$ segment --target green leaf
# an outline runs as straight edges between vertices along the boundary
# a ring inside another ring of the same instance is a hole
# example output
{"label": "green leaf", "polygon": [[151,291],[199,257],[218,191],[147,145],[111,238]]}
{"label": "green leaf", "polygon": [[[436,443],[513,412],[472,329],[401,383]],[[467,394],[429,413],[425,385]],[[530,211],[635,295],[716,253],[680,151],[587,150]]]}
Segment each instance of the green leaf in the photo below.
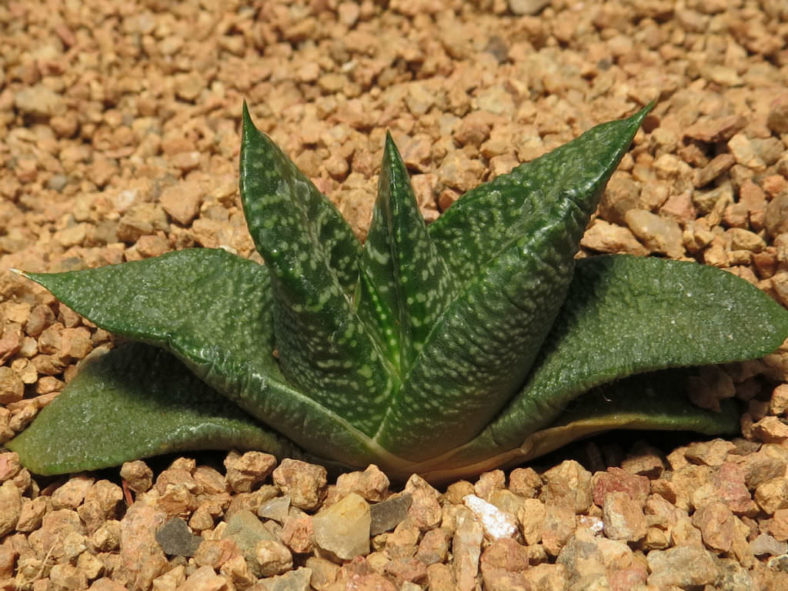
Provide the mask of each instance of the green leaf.
{"label": "green leaf", "polygon": [[302,457],[302,453],[288,441],[265,429],[239,408],[200,381],[171,354],[148,345],[136,343],[127,345],[86,361],[64,391],[42,410],[31,426],[5,445],[20,455],[21,463],[37,474],[59,474],[114,466],[126,461],[177,451],[213,449],[261,449],[279,456]]}
{"label": "green leaf", "polygon": [[507,174],[499,176],[492,181],[478,186],[461,197],[429,227],[430,234],[451,271],[459,283],[470,281],[498,253],[522,235],[523,225],[543,204],[564,201],[575,201],[585,195],[601,193],[612,172],[628,149],[631,141],[645,116],[653,108],[652,103],[629,118],[597,125],[574,140],[532,161],[520,165]]}
{"label": "green leaf", "polygon": [[[399,456],[420,459],[464,443],[480,432],[522,385],[564,299],[574,271],[574,258],[581,238],[605,184],[625,152],[646,110],[631,118],[603,126],[603,131],[593,131],[501,179],[471,192],[467,203],[464,196],[445,213],[449,215],[458,205],[460,213],[453,216],[432,234],[454,273],[465,282],[460,293],[439,318],[400,392],[396,393],[375,441]],[[468,233],[468,243],[460,243],[452,238]],[[517,215],[503,215],[515,209]]]}
{"label": "green leaf", "polygon": [[554,423],[538,431],[525,435],[516,447],[503,449],[496,445],[490,431],[486,431],[475,440],[476,445],[461,448],[441,458],[431,460],[411,467],[431,482],[437,483],[469,477],[498,467],[518,465],[553,451],[571,442],[614,429],[649,430],[677,430],[692,431],[707,435],[735,434],[739,429],[739,410],[735,400],[721,400],[721,413],[698,408],[690,403],[687,394],[694,371],[683,369],[671,369],[658,372],[636,375],[592,390],[575,399]]}
{"label": "green leaf", "polygon": [[346,222],[334,207],[267,136],[255,128],[245,107],[241,159],[241,193],[247,221],[252,237],[270,272],[272,281],[274,323],[281,368],[288,380],[325,408],[348,418],[349,422],[366,433],[373,433],[382,418],[386,403],[395,385],[392,369],[385,359],[377,343],[355,311],[352,299],[358,275],[358,259],[361,247]]}
{"label": "green leaf", "polygon": [[479,436],[456,450],[456,456],[466,462],[473,462],[518,448],[529,435],[559,420],[572,400],[596,386],[639,373],[674,367],[705,365],[757,358],[774,351],[788,334],[788,312],[755,287],[735,276],[715,268],[687,262],[617,255],[579,260],[568,296],[524,388]]}
{"label": "green leaf", "polygon": [[367,462],[376,452],[369,451],[367,438],[349,423],[353,409],[341,415],[328,410],[289,384],[279,370],[274,353],[271,292],[267,270],[261,265],[220,250],[194,249],[166,254],[156,258],[93,269],[57,274],[28,274],[30,278],[40,283],[73,309],[101,327],[117,334],[163,347],[174,353],[199,377],[252,415],[305,448],[324,450],[326,454],[351,464]]}
{"label": "green leaf", "polygon": [[441,312],[445,309],[452,291],[451,279],[445,266],[429,236],[414,195],[406,168],[391,137],[387,134],[377,200],[360,264],[359,314],[369,325],[374,327],[384,348],[401,376],[406,374]]}
{"label": "green leaf", "polygon": [[597,385],[630,375],[664,368],[716,364],[761,357],[779,348],[788,332],[788,312],[751,284],[726,272],[696,263],[617,255],[590,258],[579,262],[568,298],[541,352],[541,359],[523,390],[489,428],[500,445],[506,446],[521,440],[524,432],[533,431],[553,421],[571,399]]}
{"label": "green leaf", "polygon": [[[247,223],[256,247],[276,276],[311,272],[314,276],[309,279],[327,284],[337,282],[345,294],[352,294],[357,280],[357,260],[362,248],[346,221],[334,206],[297,167],[268,136],[256,129],[244,102],[240,173],[240,186]],[[313,258],[320,258],[318,269],[312,269]]]}

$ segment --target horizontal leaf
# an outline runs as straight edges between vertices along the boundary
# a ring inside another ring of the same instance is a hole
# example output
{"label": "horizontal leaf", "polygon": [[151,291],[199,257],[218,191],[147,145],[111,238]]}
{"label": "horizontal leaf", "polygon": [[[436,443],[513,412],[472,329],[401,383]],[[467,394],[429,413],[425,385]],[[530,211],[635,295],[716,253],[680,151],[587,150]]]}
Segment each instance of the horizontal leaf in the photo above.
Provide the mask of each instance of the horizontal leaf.
{"label": "horizontal leaf", "polygon": [[751,284],[729,273],[696,263],[617,255],[590,258],[579,262],[568,298],[541,352],[541,357],[526,386],[489,428],[500,445],[504,447],[522,440],[522,435],[552,422],[570,400],[594,386],[637,373],[671,367],[704,365],[758,358],[775,350],[788,336],[788,312]]}
{"label": "horizontal leaf", "polygon": [[708,435],[734,434],[739,430],[739,410],[734,400],[722,400],[722,412],[715,412],[701,409],[691,404],[687,396],[688,380],[695,372],[685,369],[671,369],[658,372],[638,375],[590,391],[577,398],[555,422],[542,429],[524,436],[517,446],[495,454],[496,444],[487,430],[475,440],[476,445],[460,448],[441,458],[410,467],[432,482],[444,482],[472,476],[502,466],[512,466],[523,463],[555,450],[573,441],[614,429],[651,430],[677,430],[692,431]]}
{"label": "horizontal leaf", "polygon": [[[465,281],[462,291],[439,318],[400,391],[396,393],[375,440],[397,455],[421,459],[462,444],[478,434],[521,387],[563,301],[572,276],[578,244],[606,182],[633,138],[644,112],[634,117],[590,132],[510,176],[504,203],[498,183],[474,192],[462,215],[456,214],[436,233],[431,234],[442,248],[455,274]],[[519,191],[519,216],[508,220],[508,228],[495,223],[495,214],[479,212],[480,219],[493,227],[475,229],[474,208],[504,210],[513,207],[510,201]],[[453,242],[453,232],[468,233],[469,244]],[[465,254],[454,260],[454,252],[467,249],[475,263],[470,265]]]}
{"label": "horizontal leaf", "polygon": [[673,367],[685,367],[758,358],[776,349],[788,335],[788,312],[746,281],[721,270],[689,262],[615,255],[580,259],[567,298],[524,388],[483,432],[453,453],[470,464],[518,449],[528,436],[558,420],[571,401],[594,387],[638,373]]}
{"label": "horizontal leaf", "polygon": [[136,343],[123,346],[99,357],[87,360],[65,390],[50,403],[24,432],[5,445],[20,454],[21,463],[37,474],[57,474],[115,466],[127,461],[169,452],[212,449],[260,449],[279,456],[302,457],[302,453],[288,441],[261,426],[239,408],[204,384],[171,354],[148,345]]}
{"label": "horizontal leaf", "polygon": [[282,151],[264,134],[255,128],[245,107],[241,161],[241,193],[250,233],[271,274],[273,294],[273,313],[277,347],[281,368],[288,380],[321,405],[347,418],[350,423],[370,434],[381,421],[387,400],[395,386],[393,373],[373,337],[355,311],[352,299],[358,275],[358,260],[361,248],[350,228],[336,209]]}
{"label": "horizontal leaf", "polygon": [[346,417],[335,414],[287,383],[278,368],[274,352],[269,277],[265,267],[221,250],[193,249],[166,254],[160,257],[99,268],[58,274],[31,274],[27,275],[54,293],[60,300],[101,327],[117,334],[164,347],[177,355],[195,374],[255,417],[305,448],[319,449],[341,461],[359,465],[371,460],[366,438],[347,422]]}

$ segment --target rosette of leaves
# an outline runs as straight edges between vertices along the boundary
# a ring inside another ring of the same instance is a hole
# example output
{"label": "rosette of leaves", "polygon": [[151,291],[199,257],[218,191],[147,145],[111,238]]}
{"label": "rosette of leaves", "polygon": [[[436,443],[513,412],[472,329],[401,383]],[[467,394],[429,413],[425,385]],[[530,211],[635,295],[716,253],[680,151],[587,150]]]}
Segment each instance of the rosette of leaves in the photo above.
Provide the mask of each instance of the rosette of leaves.
{"label": "rosette of leaves", "polygon": [[420,214],[405,166],[390,136],[386,139],[377,200],[366,241],[362,244],[335,208],[268,137],[256,129],[244,105],[240,188],[248,227],[264,265],[218,249],[190,249],[136,262],[59,274],[26,274],[95,324],[134,342],[90,360],[29,428],[8,444],[32,472],[48,474],[94,469],[164,452],[217,448],[257,449],[354,468],[374,463],[396,478],[416,472],[434,480],[467,476],[499,466],[520,463],[580,437],[618,427],[645,429],[688,429],[710,434],[736,431],[736,408],[730,399],[716,412],[696,408],[687,400],[686,371],[679,368],[757,358],[775,350],[788,334],[788,313],[752,285],[726,272],[694,263],[626,256],[603,256],[576,260],[579,242],[606,183],[629,146],[649,107],[629,118],[598,125],[570,143],[468,192],[428,227]]}

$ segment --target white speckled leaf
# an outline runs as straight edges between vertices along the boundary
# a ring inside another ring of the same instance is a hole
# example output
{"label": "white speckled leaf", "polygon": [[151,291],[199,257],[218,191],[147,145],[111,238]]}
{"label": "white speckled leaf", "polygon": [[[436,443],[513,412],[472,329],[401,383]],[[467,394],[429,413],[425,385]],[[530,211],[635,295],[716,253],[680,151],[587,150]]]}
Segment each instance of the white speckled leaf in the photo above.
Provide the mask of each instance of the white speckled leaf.
{"label": "white speckled leaf", "polygon": [[467,192],[434,222],[429,227],[430,235],[459,285],[471,280],[500,252],[522,235],[524,221],[536,214],[544,202],[552,202],[559,198],[575,199],[577,195],[602,189],[609,175],[608,166],[610,162],[617,163],[629,147],[630,141],[653,105],[651,104],[627,119],[607,122],[593,127],[574,140],[532,161],[521,164],[507,174],[502,175]]}
{"label": "white speckled leaf", "polygon": [[274,356],[270,284],[266,267],[221,250],[192,249],[145,260],[68,273],[28,275],[76,311],[103,328],[117,334],[163,347],[174,353],[199,377],[252,415],[305,448],[317,449],[339,460],[351,463],[370,460],[366,439],[342,417],[327,410],[286,381]]}
{"label": "white speckled leaf", "polygon": [[[431,232],[455,276],[462,282],[459,294],[439,318],[401,390],[396,394],[375,440],[395,454],[419,460],[462,444],[478,434],[522,385],[564,299],[574,268],[574,257],[585,228],[606,183],[626,151],[648,108],[627,119],[614,122],[593,130],[540,159],[471,192],[469,207],[463,197],[446,212],[447,217],[457,206],[464,215],[454,215],[436,232]],[[468,232],[467,243],[454,239]]]}
{"label": "white speckled leaf", "polygon": [[288,380],[329,411],[336,413],[364,432],[372,433],[381,420],[386,404],[395,385],[395,378],[375,339],[354,309],[352,294],[358,275],[358,258],[361,248],[349,227],[336,209],[295,166],[270,139],[254,127],[248,112],[244,107],[244,118],[241,163],[241,193],[248,226],[254,241],[270,272],[273,295],[274,328],[281,369]]}
{"label": "white speckled leaf", "polygon": [[540,353],[540,359],[521,393],[512,400],[500,417],[488,427],[496,440],[505,446],[522,439],[524,433],[538,429],[552,422],[572,399],[595,386],[630,375],[665,368],[712,364],[762,357],[779,347],[788,331],[788,315],[782,307],[749,283],[724,271],[695,263],[618,255],[595,257],[578,262],[570,293]]}
{"label": "white speckled leaf", "polygon": [[[470,464],[519,448],[529,435],[564,419],[563,413],[573,400],[595,387],[635,374],[669,368],[693,366],[757,358],[774,351],[788,334],[788,315],[784,309],[752,285],[722,270],[689,262],[616,255],[579,260],[566,300],[523,389],[477,437],[453,453]],[[669,405],[660,410],[655,403],[649,407],[655,414],[670,415]],[[615,406],[609,404],[606,416],[615,414]],[[640,418],[644,424],[651,420],[643,411]],[[677,423],[675,429],[686,428]],[[713,417],[706,424],[714,425]]]}
{"label": "white speckled leaf", "polygon": [[384,349],[401,375],[406,375],[415,357],[421,349],[436,320],[451,299],[451,279],[443,261],[429,237],[426,225],[419,210],[405,166],[390,135],[387,135],[377,199],[371,224],[360,262],[359,314],[375,331]]}

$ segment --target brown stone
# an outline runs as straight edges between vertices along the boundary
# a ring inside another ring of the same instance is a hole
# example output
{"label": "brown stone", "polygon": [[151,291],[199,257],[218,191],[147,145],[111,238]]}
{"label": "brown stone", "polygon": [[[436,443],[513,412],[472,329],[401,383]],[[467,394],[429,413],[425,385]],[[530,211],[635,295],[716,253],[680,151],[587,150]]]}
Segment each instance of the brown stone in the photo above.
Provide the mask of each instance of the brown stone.
{"label": "brown stone", "polygon": [[509,483],[508,487],[510,491],[524,498],[531,498],[536,496],[540,491],[542,484],[542,479],[536,471],[532,468],[515,468],[509,475]]}
{"label": "brown stone", "polygon": [[592,502],[591,473],[574,460],[566,460],[557,466],[545,472],[542,477],[545,483],[542,492],[542,498],[548,505],[553,503],[560,504],[567,503],[577,514],[586,511]]}
{"label": "brown stone", "polygon": [[628,210],[639,207],[640,185],[628,175],[618,172],[613,174],[600,200],[599,209],[599,213],[601,217],[610,222],[620,225],[624,224],[625,215]]}
{"label": "brown stone", "polygon": [[742,115],[730,115],[724,117],[702,120],[688,127],[684,131],[684,136],[708,143],[715,143],[729,140],[733,135],[745,127],[747,121]]}
{"label": "brown stone", "polygon": [[197,548],[193,557],[194,562],[199,566],[209,566],[214,569],[219,569],[229,560],[234,556],[241,555],[240,551],[234,541],[229,539],[213,540],[205,539]]}
{"label": "brown stone", "polygon": [[93,484],[94,480],[91,476],[78,475],[71,478],[53,492],[51,499],[53,508],[58,509],[68,508],[69,509],[76,509],[83,501],[87,492]]}
{"label": "brown stone", "polygon": [[688,446],[684,452],[686,459],[694,463],[703,464],[709,466],[721,466],[727,457],[729,453],[735,449],[735,445],[728,441],[718,438],[710,441],[693,443]]}
{"label": "brown stone", "polygon": [[581,247],[604,253],[622,253],[643,256],[650,254],[648,250],[639,242],[628,228],[609,223],[601,219],[596,219],[584,234],[581,240]]}
{"label": "brown stone", "polygon": [[341,474],[337,479],[336,490],[340,497],[352,492],[358,493],[369,502],[378,502],[383,500],[388,494],[389,480],[385,474],[375,465],[370,465],[362,472],[352,472]]}
{"label": "brown stone", "polygon": [[788,508],[788,478],[781,476],[766,481],[760,484],[755,490],[754,499],[766,514],[772,514],[779,509],[783,509]]}
{"label": "brown stone", "polygon": [[569,577],[564,566],[560,564],[541,563],[531,567],[523,573],[525,581],[532,588],[547,591],[563,591],[568,587]]}
{"label": "brown stone", "polygon": [[788,441],[788,425],[779,418],[772,416],[767,416],[755,423],[752,430],[754,437],[766,443],[780,443]]}
{"label": "brown stone", "polygon": [[274,483],[286,494],[290,496],[292,505],[306,511],[314,510],[320,506],[326,490],[326,471],[324,467],[292,459],[286,458],[281,463],[273,472]]}
{"label": "brown stone", "polygon": [[735,533],[735,517],[728,507],[722,502],[711,502],[697,509],[692,518],[692,523],[700,529],[704,543],[713,550],[727,553],[731,550]]}
{"label": "brown stone", "polygon": [[773,517],[764,523],[764,529],[770,533],[775,540],[782,542],[788,541],[788,509],[783,508],[775,511]]}
{"label": "brown stone", "polygon": [[445,561],[449,550],[452,533],[448,528],[436,528],[425,533],[419,544],[415,557],[427,565],[429,565]]}
{"label": "brown stone", "polygon": [[545,550],[550,556],[557,556],[561,549],[570,538],[574,531],[576,526],[576,521],[575,514],[571,506],[564,503],[553,504],[552,502],[546,505],[544,518],[542,522],[541,540]]}
{"label": "brown stone", "polygon": [[233,451],[224,459],[224,465],[227,471],[226,480],[231,489],[236,492],[249,492],[258,485],[265,481],[272,473],[276,465],[276,458],[269,454],[254,451],[250,451],[241,455]]}
{"label": "brown stone", "polygon": [[694,183],[696,187],[704,187],[713,181],[730,168],[737,162],[733,155],[727,153],[723,153],[714,158],[705,166],[701,169],[697,171]]}
{"label": "brown stone", "polygon": [[627,492],[619,491],[605,493],[602,507],[603,513],[604,532],[607,537],[614,540],[621,540],[636,542],[646,535],[646,522],[642,507],[643,499],[633,499]]}
{"label": "brown stone", "polygon": [[681,229],[676,221],[662,217],[641,209],[631,209],[626,214],[626,223],[634,235],[651,251],[666,254],[674,259],[683,256],[684,250]]}
{"label": "brown stone", "polygon": [[121,466],[120,475],[127,483],[130,489],[138,493],[145,492],[151,488],[153,480],[153,472],[143,461],[137,460],[130,462],[126,462]]}
{"label": "brown stone", "polygon": [[617,491],[627,493],[634,501],[643,504],[650,491],[650,485],[649,481],[646,477],[634,475],[620,468],[612,467],[605,472],[598,472],[594,474],[592,478],[593,496],[594,502],[597,506],[602,507],[607,493]]}
{"label": "brown stone", "polygon": [[136,585],[142,588],[148,588],[152,582],[167,566],[167,561],[164,553],[155,538],[155,532],[167,519],[167,514],[150,506],[136,503],[130,507],[121,523],[120,536],[120,550],[121,570],[119,574],[129,585]]}
{"label": "brown stone", "polygon": [[439,501],[440,495],[437,490],[428,483],[422,478],[414,474],[408,480],[405,487],[405,492],[409,493],[412,499],[408,514],[410,520],[422,530],[428,530],[438,526],[440,522],[442,513]]}
{"label": "brown stone", "polygon": [[292,512],[285,520],[280,536],[284,544],[294,552],[303,554],[311,551],[313,547],[314,530],[311,516],[301,513]]}
{"label": "brown stone", "polygon": [[212,568],[208,566],[201,566],[190,575],[183,584],[178,587],[179,591],[230,591],[229,583],[226,578],[220,575],[216,574]]}
{"label": "brown stone", "polygon": [[4,366],[0,366],[0,404],[7,404],[19,401],[23,398],[25,385],[20,376],[14,370],[9,367]]}
{"label": "brown stone", "polygon": [[428,578],[427,565],[414,557],[401,557],[388,561],[384,569],[384,573],[392,577],[400,586],[405,582],[409,582],[418,585],[426,582]]}
{"label": "brown stone", "polygon": [[266,577],[282,574],[292,569],[293,563],[292,555],[289,549],[283,544],[277,541],[271,540],[260,540],[255,547],[255,554],[256,560],[259,566],[259,572],[261,576]]}
{"label": "brown stone", "polygon": [[529,566],[527,553],[525,547],[511,539],[500,539],[493,542],[486,548],[481,556],[480,563],[483,583],[486,589],[516,589],[520,588],[527,589],[527,584],[524,577],[524,573]]}
{"label": "brown stone", "polygon": [[22,498],[19,490],[12,481],[5,481],[0,488],[0,538],[14,531],[20,517],[20,513],[22,508]]}
{"label": "brown stone", "polygon": [[441,164],[437,174],[440,183],[447,187],[455,190],[462,194],[477,186],[480,182],[484,173],[484,165],[477,160],[468,158],[462,151],[455,151],[448,154]]}
{"label": "brown stone", "polygon": [[51,509],[51,505],[45,497],[38,497],[35,499],[25,499],[23,500],[16,525],[16,530],[20,532],[32,532],[40,527],[44,516],[47,511]]}
{"label": "brown stone", "polygon": [[531,545],[539,543],[542,537],[543,525],[546,513],[546,509],[544,503],[538,499],[526,499],[522,506],[517,513],[518,520],[520,524],[521,532],[527,544]]}
{"label": "brown stone", "polygon": [[203,196],[203,190],[199,183],[192,181],[184,181],[164,189],[159,197],[159,201],[165,212],[175,221],[183,226],[188,226],[194,218],[198,215]]}

